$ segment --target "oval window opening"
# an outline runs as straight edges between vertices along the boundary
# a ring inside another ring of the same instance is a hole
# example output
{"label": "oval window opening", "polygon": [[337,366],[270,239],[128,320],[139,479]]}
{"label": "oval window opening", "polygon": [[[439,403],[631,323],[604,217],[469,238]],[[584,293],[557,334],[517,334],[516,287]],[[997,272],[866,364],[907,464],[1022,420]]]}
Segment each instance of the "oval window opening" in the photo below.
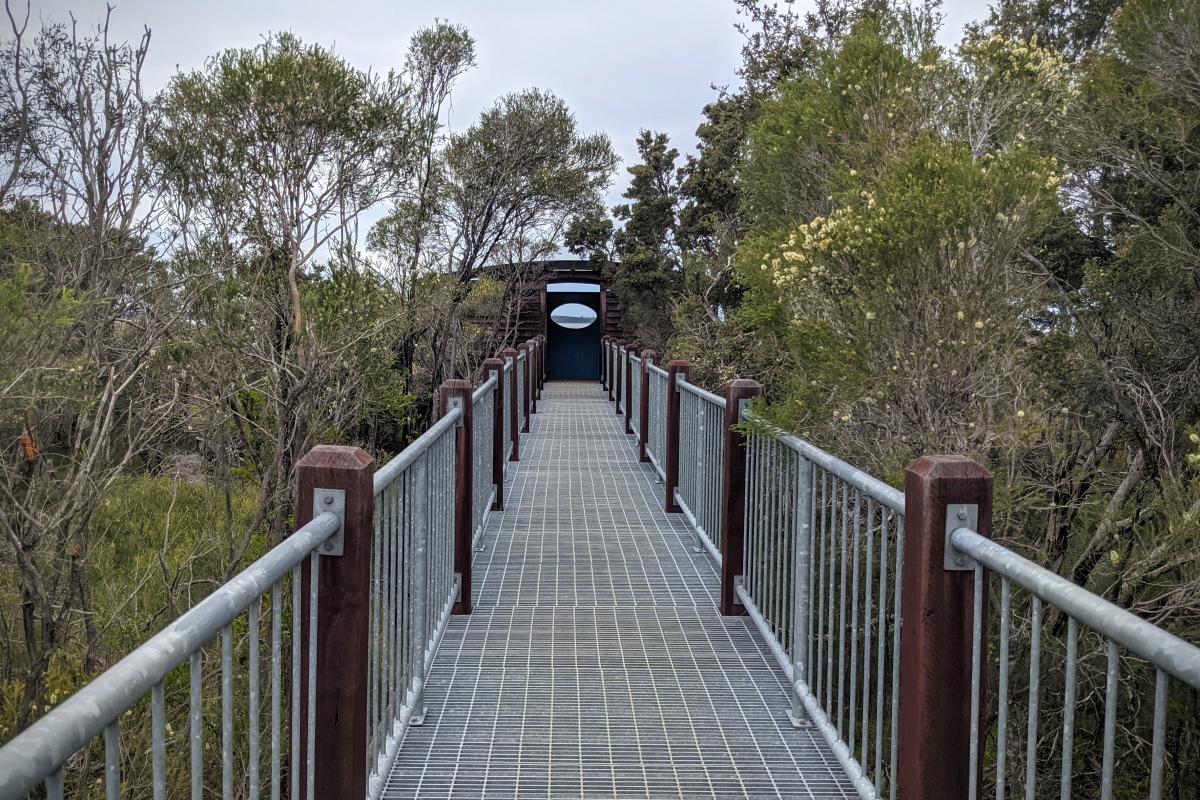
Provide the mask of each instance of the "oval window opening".
{"label": "oval window opening", "polygon": [[578,303],[566,303],[555,308],[550,315],[551,320],[560,326],[569,329],[582,329],[587,327],[595,321],[598,315],[593,309]]}

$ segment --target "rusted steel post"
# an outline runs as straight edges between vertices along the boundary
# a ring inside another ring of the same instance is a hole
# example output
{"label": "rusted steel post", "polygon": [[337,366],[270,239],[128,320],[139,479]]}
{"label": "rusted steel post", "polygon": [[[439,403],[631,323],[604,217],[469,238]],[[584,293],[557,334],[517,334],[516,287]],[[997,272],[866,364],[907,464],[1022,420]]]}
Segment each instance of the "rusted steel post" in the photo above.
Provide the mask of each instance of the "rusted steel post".
{"label": "rusted steel post", "polygon": [[632,386],[633,354],[635,349],[632,345],[625,350],[624,387],[624,410],[625,434],[632,434],[633,430],[631,426],[632,402]]}
{"label": "rusted steel post", "polygon": [[517,346],[517,352],[525,354],[525,367],[521,376],[522,383],[520,416],[522,433],[528,433],[530,429],[529,425],[530,403],[530,372],[531,366],[530,345],[526,342]]}
{"label": "rusted steel post", "polygon": [[617,342],[614,362],[615,382],[615,393],[614,413],[618,416],[622,414],[623,396],[623,378],[625,370],[624,364],[626,360],[626,341],[620,338]]}
{"label": "rusted steel post", "polygon": [[460,594],[452,609],[452,614],[470,614],[472,610],[472,587],[473,519],[473,432],[472,396],[474,388],[468,380],[452,379],[443,382],[438,392],[438,418],[444,416],[457,406],[462,408],[462,416],[456,429],[455,502],[454,525],[454,571],[458,573]]}
{"label": "rusted steel post", "polygon": [[[982,535],[990,537],[993,477],[984,467],[964,456],[923,456],[907,468],[905,488],[905,538],[903,559],[900,691],[897,786],[899,800],[967,796],[970,769],[972,644],[975,591],[973,570],[946,560],[947,516],[951,517],[949,528],[969,525]],[[983,619],[987,620],[987,578],[985,572],[982,589]],[[981,652],[987,653],[986,627],[981,642]],[[980,677],[980,694],[986,697],[983,672]],[[979,748],[980,768],[984,748]]]}
{"label": "rusted steel post", "polygon": [[[343,505],[342,555],[321,555],[318,582],[315,718],[316,722],[314,788],[315,797],[360,797],[367,791],[365,764],[367,760],[369,624],[374,497],[373,488],[374,460],[357,447],[319,445],[307,453],[297,465],[296,523],[299,528],[327,509]],[[310,604],[311,560],[305,560],[302,572],[303,619],[308,619]],[[301,692],[301,708],[295,712],[301,720],[308,718],[308,692]],[[301,659],[300,686],[308,686],[309,659]],[[303,625],[301,652],[308,653],[309,626]],[[307,737],[302,737],[301,765],[307,761]],[[307,774],[300,770],[301,796],[306,793]]]}
{"label": "rusted steel post", "polygon": [[738,429],[742,408],[745,403],[762,394],[763,388],[758,382],[747,379],[735,379],[727,384],[724,423],[724,466],[722,480],[721,546],[722,550],[720,613],[724,615],[742,615],[747,611],[737,600],[735,588],[736,580],[742,575],[744,563],[745,479],[747,456],[745,436]]}
{"label": "rusted steel post", "polygon": [[641,379],[639,387],[639,462],[649,462],[647,451],[648,439],[650,375],[648,367],[656,359],[657,355],[655,351],[647,349],[642,351],[642,359],[640,368],[641,374]]}
{"label": "rusted steel post", "polygon": [[496,377],[496,386],[493,397],[494,401],[491,465],[492,477],[495,488],[495,495],[492,506],[493,511],[503,510],[504,504],[504,451],[505,447],[504,436],[504,399],[506,388],[503,378],[503,359],[493,357],[485,360],[483,365],[489,377]]}
{"label": "rusted steel post", "polygon": [[682,511],[675,499],[675,493],[678,483],[679,474],[680,404],[677,382],[679,375],[686,377],[690,372],[690,363],[685,360],[672,360],[667,365],[668,379],[666,391],[665,462],[664,474],[665,502],[664,508],[666,512],[678,513]]}
{"label": "rusted steel post", "polygon": [[509,394],[509,427],[512,446],[512,451],[509,461],[519,461],[519,442],[520,438],[519,419],[519,411],[516,400],[517,396],[517,351],[513,348],[504,348],[499,354],[500,358],[511,363],[508,384],[506,390]]}

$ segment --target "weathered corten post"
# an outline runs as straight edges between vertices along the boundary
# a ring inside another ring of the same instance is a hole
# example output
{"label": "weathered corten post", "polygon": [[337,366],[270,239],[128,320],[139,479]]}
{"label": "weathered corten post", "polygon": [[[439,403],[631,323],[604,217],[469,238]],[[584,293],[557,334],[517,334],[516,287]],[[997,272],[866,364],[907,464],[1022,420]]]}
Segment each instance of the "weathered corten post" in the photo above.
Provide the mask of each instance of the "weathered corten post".
{"label": "weathered corten post", "polygon": [[633,355],[636,347],[630,345],[625,352],[624,385],[624,408],[625,434],[632,434],[631,420],[632,406],[632,385]]}
{"label": "weathered corten post", "polygon": [[[972,640],[973,633],[974,571],[970,561],[959,562],[948,550],[948,533],[959,527],[969,527],[990,538],[992,499],[992,476],[984,467],[963,456],[923,456],[907,468],[905,488],[905,538],[903,560],[900,692],[897,786],[899,800],[967,796],[970,769]],[[982,589],[983,619],[987,619],[987,581],[985,572]],[[981,643],[981,652],[987,653],[986,628]],[[981,677],[980,694],[986,696],[983,673]]]}
{"label": "weathered corten post", "polygon": [[722,553],[720,613],[724,615],[739,615],[747,612],[737,598],[735,589],[736,581],[742,574],[744,563],[745,478],[747,457],[746,438],[738,429],[743,405],[763,393],[763,387],[755,381],[747,379],[736,379],[727,383],[724,425],[724,465],[721,490],[722,495],[721,544]]}
{"label": "weathered corten post", "polygon": [[506,390],[509,394],[509,426],[512,449],[510,461],[519,461],[519,412],[518,405],[516,401],[518,384],[517,379],[517,351],[513,348],[505,348],[499,352],[500,358],[510,363],[509,381]]}
{"label": "weathered corten post", "polygon": [[486,359],[482,364],[489,378],[495,377],[496,383],[493,396],[494,400],[491,466],[492,477],[495,488],[495,495],[492,507],[493,512],[504,508],[504,451],[505,447],[504,436],[504,398],[506,389],[503,372],[503,360],[495,357]]}
{"label": "weathered corten post", "polygon": [[624,363],[626,358],[626,341],[620,338],[617,342],[614,362],[615,382],[615,396],[614,413],[617,415],[622,415],[623,385]]}
{"label": "weathered corten post", "polygon": [[668,377],[666,391],[665,464],[664,472],[665,478],[664,485],[666,498],[664,507],[666,512],[679,513],[683,511],[676,502],[675,495],[679,476],[680,402],[677,384],[679,376],[687,376],[690,372],[690,363],[685,360],[671,360],[667,366]]}
{"label": "weathered corten post", "polygon": [[456,427],[455,509],[454,518],[454,571],[459,574],[460,595],[452,609],[452,614],[470,614],[472,610],[472,559],[474,535],[473,522],[473,428],[472,402],[473,387],[470,381],[456,379],[444,381],[438,392],[438,419],[457,407],[462,409],[462,415]]}
{"label": "weathered corten post", "polygon": [[[332,538],[323,547],[318,576],[317,643],[315,714],[316,723],[314,787],[316,797],[358,797],[367,791],[364,765],[367,757],[369,625],[374,498],[373,487],[374,461],[365,451],[354,447],[320,445],[309,451],[297,465],[296,523],[298,528],[327,510],[342,514],[341,554]],[[310,561],[305,560],[302,572],[303,618],[308,620],[311,582]],[[309,659],[301,659],[300,686],[308,685]],[[307,692],[301,692],[301,708],[295,711],[299,719],[307,719]],[[307,654],[309,629],[303,625],[301,651]],[[301,765],[306,762],[307,737],[302,737]],[[301,769],[301,795],[305,794],[307,774]]]}
{"label": "weathered corten post", "polygon": [[642,351],[642,359],[640,367],[641,379],[639,386],[639,461],[644,462],[649,462],[649,457],[647,453],[649,419],[650,377],[649,366],[658,357],[655,351],[647,349]]}
{"label": "weathered corten post", "polygon": [[530,403],[530,372],[531,368],[530,345],[526,342],[517,346],[517,352],[525,354],[525,367],[521,376],[521,406],[520,410],[521,428],[521,433],[528,433],[530,429],[529,425]]}

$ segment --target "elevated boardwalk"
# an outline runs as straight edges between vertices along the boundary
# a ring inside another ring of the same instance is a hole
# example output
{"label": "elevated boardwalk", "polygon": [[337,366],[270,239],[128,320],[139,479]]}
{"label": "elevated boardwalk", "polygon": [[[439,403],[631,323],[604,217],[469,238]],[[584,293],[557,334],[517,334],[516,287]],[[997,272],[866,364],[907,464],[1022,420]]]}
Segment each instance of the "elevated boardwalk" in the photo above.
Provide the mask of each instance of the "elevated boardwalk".
{"label": "elevated boardwalk", "polygon": [[718,574],[707,554],[694,551],[695,536],[682,516],[663,512],[661,488],[648,466],[638,463],[636,446],[597,383],[547,383],[519,462],[513,465],[506,509],[491,516],[474,561],[476,606],[471,616],[452,616],[429,675],[425,725],[410,729],[386,784],[385,798],[430,798],[508,796],[659,798],[745,797],[838,798],[856,796],[831,750],[815,729],[795,730],[788,719],[789,695],[783,674],[747,617],[721,617],[717,610]]}

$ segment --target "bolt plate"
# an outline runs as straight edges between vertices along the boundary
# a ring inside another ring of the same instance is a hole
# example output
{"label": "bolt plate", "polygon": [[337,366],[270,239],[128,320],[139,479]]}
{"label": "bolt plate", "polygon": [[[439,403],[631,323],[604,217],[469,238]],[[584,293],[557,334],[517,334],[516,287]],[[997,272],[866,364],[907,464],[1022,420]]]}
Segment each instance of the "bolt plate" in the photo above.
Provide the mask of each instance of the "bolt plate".
{"label": "bolt plate", "polygon": [[977,530],[978,522],[978,504],[948,504],[946,514],[944,552],[944,569],[951,571],[974,571],[974,563],[972,559],[956,550],[951,541],[951,533],[960,528],[968,528],[972,530]]}
{"label": "bolt plate", "polygon": [[342,556],[344,552],[344,533],[345,491],[338,489],[324,489],[318,488],[313,490],[313,518],[325,512],[335,513],[341,521],[337,532],[320,546],[317,551],[321,556]]}

